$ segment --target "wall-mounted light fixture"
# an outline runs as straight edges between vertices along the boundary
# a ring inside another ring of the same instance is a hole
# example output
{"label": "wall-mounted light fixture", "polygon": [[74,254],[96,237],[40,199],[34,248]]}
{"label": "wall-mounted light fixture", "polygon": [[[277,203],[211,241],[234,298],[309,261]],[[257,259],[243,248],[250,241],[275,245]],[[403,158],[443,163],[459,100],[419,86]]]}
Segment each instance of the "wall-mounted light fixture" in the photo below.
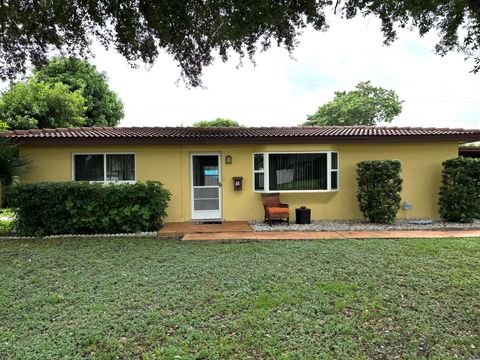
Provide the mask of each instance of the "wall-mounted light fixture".
{"label": "wall-mounted light fixture", "polygon": [[225,158],[225,163],[228,164],[232,164],[232,161],[233,159],[231,155],[227,155]]}

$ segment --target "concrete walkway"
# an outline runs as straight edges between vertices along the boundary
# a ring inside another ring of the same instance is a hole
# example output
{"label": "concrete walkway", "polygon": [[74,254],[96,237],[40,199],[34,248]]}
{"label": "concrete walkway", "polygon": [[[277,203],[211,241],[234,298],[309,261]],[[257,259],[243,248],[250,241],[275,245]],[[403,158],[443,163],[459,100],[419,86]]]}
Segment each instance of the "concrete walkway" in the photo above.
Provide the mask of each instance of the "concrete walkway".
{"label": "concrete walkway", "polygon": [[426,230],[410,231],[358,231],[352,232],[348,231],[302,232],[289,232],[285,231],[277,232],[230,231],[220,232],[190,233],[186,233],[181,240],[185,241],[223,241],[246,240],[314,240],[337,239],[356,239],[379,238],[399,239],[400,238],[449,238],[480,237],[480,230],[424,231]]}

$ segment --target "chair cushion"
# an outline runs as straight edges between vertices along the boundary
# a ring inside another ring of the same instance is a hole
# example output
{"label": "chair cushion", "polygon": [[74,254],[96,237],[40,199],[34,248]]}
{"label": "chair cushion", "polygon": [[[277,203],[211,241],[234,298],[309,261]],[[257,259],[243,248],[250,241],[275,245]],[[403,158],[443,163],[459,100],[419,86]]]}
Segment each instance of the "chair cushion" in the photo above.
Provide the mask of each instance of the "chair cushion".
{"label": "chair cushion", "polygon": [[289,212],[289,210],[288,208],[280,207],[269,207],[267,208],[268,214],[273,215],[277,215],[284,214],[288,216]]}

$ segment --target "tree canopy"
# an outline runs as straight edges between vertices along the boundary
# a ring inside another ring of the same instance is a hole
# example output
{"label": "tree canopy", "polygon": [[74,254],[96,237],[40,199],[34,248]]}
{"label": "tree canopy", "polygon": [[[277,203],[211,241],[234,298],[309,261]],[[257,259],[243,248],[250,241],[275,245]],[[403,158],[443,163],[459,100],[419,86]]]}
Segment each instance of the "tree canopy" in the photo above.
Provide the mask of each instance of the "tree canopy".
{"label": "tree canopy", "polygon": [[195,127],[243,127],[238,122],[233,120],[221,118],[217,118],[214,120],[207,120],[195,122],[193,125]]}
{"label": "tree canopy", "polygon": [[123,105],[114,92],[108,88],[106,75],[97,71],[94,65],[89,64],[86,60],[67,58],[53,58],[50,62],[38,69],[33,69],[33,75],[24,82],[13,83],[9,89],[0,95],[0,119],[11,129],[51,128],[60,127],[91,126],[115,126],[124,117]]}
{"label": "tree canopy", "polygon": [[337,91],[333,100],[319,107],[315,114],[308,116],[307,120],[303,125],[309,126],[314,125],[336,125],[340,126],[357,125],[375,125],[381,122],[391,122],[402,110],[402,103],[394,91],[371,85],[370,81],[359,83],[354,91]]}
{"label": "tree canopy", "polygon": [[44,82],[37,82],[33,79],[30,79],[26,82],[19,82],[14,84],[9,90],[2,94],[0,101],[0,121],[7,123],[8,128],[13,130],[17,129],[50,128],[80,126],[85,123],[84,112],[84,106],[85,100],[81,94],[81,90],[71,91],[67,85],[60,83],[49,84]]}
{"label": "tree canopy", "polygon": [[43,82],[50,84],[61,83],[67,85],[72,92],[80,90],[82,95],[85,99],[85,126],[115,126],[124,117],[123,104],[118,97],[116,93],[110,90],[107,82],[108,80],[106,74],[98,71],[95,66],[84,60],[62,57],[56,57],[44,66],[35,71],[33,76],[36,81]]}
{"label": "tree canopy", "polygon": [[225,62],[233,51],[243,56],[253,57],[258,49],[268,49],[274,42],[290,51],[296,47],[298,36],[303,28],[310,26],[319,31],[327,30],[327,12],[349,19],[359,15],[366,16],[373,15],[380,19],[385,44],[391,44],[397,37],[396,28],[413,27],[422,36],[432,29],[439,34],[440,40],[434,50],[441,55],[451,51],[458,51],[475,60],[474,71],[480,70],[480,6],[477,0],[436,1],[372,0],[286,0],[282,1],[260,0],[235,0],[135,1],[97,0],[60,1],[9,0],[0,2],[0,25],[3,33],[0,39],[0,79],[14,79],[19,74],[24,74],[30,64],[38,66],[47,62],[48,55],[56,51],[75,57],[89,55],[92,39],[97,40],[107,48],[112,46],[132,64],[144,63],[152,65],[162,50],[171,55],[181,67],[181,76],[192,86],[200,86],[203,67],[210,65],[217,55]]}

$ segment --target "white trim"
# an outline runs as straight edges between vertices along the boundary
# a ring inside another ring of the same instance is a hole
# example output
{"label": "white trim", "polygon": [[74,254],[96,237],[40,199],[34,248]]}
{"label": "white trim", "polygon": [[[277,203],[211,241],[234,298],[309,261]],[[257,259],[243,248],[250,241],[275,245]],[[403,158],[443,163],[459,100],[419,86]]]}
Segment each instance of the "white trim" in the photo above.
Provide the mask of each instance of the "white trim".
{"label": "white trim", "polygon": [[[332,151],[287,151],[257,152],[252,153],[252,160],[253,192],[260,193],[314,193],[331,192],[335,192],[339,191],[339,179],[340,157],[338,151]],[[327,154],[327,189],[315,190],[269,190],[269,155],[272,154]],[[264,173],[264,190],[255,190],[255,173]],[[264,157],[264,167],[263,171],[255,170],[254,155],[262,154]],[[337,189],[331,189],[331,173],[337,171]],[[331,153],[337,153],[337,169],[332,171],[331,166]]]}
{"label": "white trim", "polygon": [[331,152],[328,152],[327,155],[327,190],[331,190]]}
{"label": "white trim", "polygon": [[[190,193],[191,215],[192,220],[218,220],[222,219],[222,154],[219,152],[194,152],[190,154]],[[194,186],[193,179],[193,156],[217,156],[218,160],[218,169],[219,173],[218,176],[219,186]],[[219,210],[206,210],[194,211],[194,188],[218,188],[218,195]]]}
{"label": "white trim", "polygon": [[[253,180],[253,188],[254,192],[264,192],[261,190],[255,190],[255,174],[263,174],[264,176],[264,190],[266,181],[265,172],[266,166],[267,164],[265,159],[266,159],[265,153],[258,153],[258,152],[252,154],[252,160]],[[262,155],[263,157],[263,169],[261,170],[255,170],[255,155]]]}
{"label": "white trim", "polygon": [[[90,183],[101,183],[108,184],[112,183],[117,184],[133,184],[137,182],[137,161],[135,152],[72,152],[71,155],[71,164],[72,175],[71,177],[72,181],[76,181],[75,178],[75,155],[103,155],[103,165],[104,169],[103,174],[103,181],[90,181]],[[107,172],[107,165],[106,156],[109,155],[134,155],[134,180],[130,180],[108,181],[106,180]]]}
{"label": "white trim", "polygon": [[336,153],[337,155],[337,168],[335,169],[330,169],[330,173],[335,172],[336,172],[337,176],[337,187],[336,189],[332,189],[332,191],[339,191],[340,187],[340,179],[339,175],[340,169],[340,157],[338,152],[336,151],[332,151],[332,153]]}

